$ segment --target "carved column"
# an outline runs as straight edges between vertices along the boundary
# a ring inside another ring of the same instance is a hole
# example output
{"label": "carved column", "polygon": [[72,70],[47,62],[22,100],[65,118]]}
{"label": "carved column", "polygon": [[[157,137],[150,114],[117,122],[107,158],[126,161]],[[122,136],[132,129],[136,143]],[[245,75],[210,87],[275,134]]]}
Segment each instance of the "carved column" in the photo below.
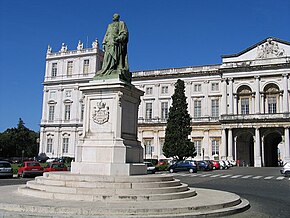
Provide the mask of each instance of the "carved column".
{"label": "carved column", "polygon": [[204,132],[203,144],[204,148],[204,155],[205,159],[209,159],[209,148],[210,144],[209,137],[209,129],[205,129]]}
{"label": "carved column", "polygon": [[155,155],[157,155],[157,156],[157,160],[159,155],[160,156],[159,152],[160,150],[160,145],[158,139],[158,135],[159,131],[158,130],[154,131],[154,134],[153,145],[150,146],[153,146],[154,150],[153,148],[154,151],[152,153],[152,147],[151,150],[151,158],[155,158],[154,159],[156,158]]}
{"label": "carved column", "polygon": [[262,101],[261,108],[261,113],[264,114],[265,112],[265,95],[263,94],[261,94],[261,103]]}
{"label": "carved column", "polygon": [[260,76],[255,76],[255,92],[256,90],[255,99],[255,113],[258,114],[260,113]]}
{"label": "carved column", "polygon": [[236,115],[238,114],[238,96],[236,95],[234,95],[233,108],[235,116]]}
{"label": "carved column", "polygon": [[222,79],[221,82],[221,90],[222,94],[221,101],[221,114],[220,112],[221,116],[223,114],[227,114],[227,84],[226,79]]}
{"label": "carved column", "polygon": [[284,109],[283,111],[283,95],[281,92],[279,95],[279,113],[283,113]]}
{"label": "carved column", "polygon": [[284,135],[285,135],[284,142],[285,150],[284,148],[285,152],[284,159],[284,163],[287,162],[289,162],[290,160],[290,150],[289,135],[289,127],[287,126],[284,131],[285,131]]}
{"label": "carved column", "polygon": [[224,128],[222,128],[221,144],[222,147],[221,148],[221,159],[224,160],[226,159],[226,152],[227,148],[226,143],[226,129]]}
{"label": "carved column", "polygon": [[288,113],[289,111],[289,107],[288,92],[288,74],[284,74],[282,75],[283,77],[283,91],[284,89],[283,94],[283,113]]}
{"label": "carved column", "polygon": [[232,159],[237,160],[237,136],[235,136],[234,139],[234,158]]}
{"label": "carved column", "polygon": [[260,133],[259,128],[256,128],[255,131],[255,136],[254,151],[254,167],[261,167],[261,152],[260,137]]}
{"label": "carved column", "polygon": [[265,160],[264,149],[264,136],[262,136],[261,139],[261,147],[262,153],[261,151],[262,161],[262,166],[266,165],[265,164]]}
{"label": "carved column", "polygon": [[256,108],[256,104],[255,106],[256,102],[256,99],[254,94],[252,94],[251,97],[251,107],[249,109],[249,113],[251,114],[255,114]]}
{"label": "carved column", "polygon": [[229,112],[228,110],[229,114],[233,114],[233,78],[229,78],[228,81],[229,79]]}
{"label": "carved column", "polygon": [[153,119],[158,117],[159,118],[161,117],[160,106],[159,108],[159,103],[158,99],[160,95],[160,84],[158,83],[159,84],[155,84],[154,88],[153,92],[154,90],[154,97],[153,106],[152,117]]}
{"label": "carved column", "polygon": [[228,154],[227,158],[228,160],[232,160],[233,158],[233,140],[232,129],[229,129],[228,132]]}
{"label": "carved column", "polygon": [[210,106],[208,94],[209,85],[208,87],[209,82],[210,81],[206,80],[204,82],[204,104],[203,102],[202,107],[201,116],[208,116],[210,115],[210,111],[209,109],[210,107],[209,104]]}

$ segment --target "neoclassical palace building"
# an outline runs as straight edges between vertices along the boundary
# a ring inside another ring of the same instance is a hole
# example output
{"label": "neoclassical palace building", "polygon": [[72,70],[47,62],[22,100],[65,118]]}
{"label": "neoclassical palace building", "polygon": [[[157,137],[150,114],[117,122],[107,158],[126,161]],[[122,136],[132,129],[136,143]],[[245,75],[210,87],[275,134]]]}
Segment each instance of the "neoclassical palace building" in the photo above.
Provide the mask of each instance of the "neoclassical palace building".
{"label": "neoclassical palace building", "polygon": [[[223,55],[221,64],[133,72],[133,84],[144,92],[139,109],[138,136],[144,148],[144,158],[165,159],[162,151],[165,135],[166,122],[170,106],[172,102],[171,97],[174,91],[174,85],[178,78],[185,81],[188,110],[192,118],[192,131],[190,137],[195,144],[197,153],[196,159],[233,159],[250,166],[277,166],[278,160],[290,161],[290,146],[289,139],[290,118],[289,107],[290,43],[276,38],[268,38],[236,54],[228,55]],[[82,124],[84,113],[83,95],[79,90],[79,86],[92,80],[96,71],[100,69],[102,64],[103,54],[96,39],[91,48],[84,48],[80,41],[76,50],[69,51],[64,43],[59,51],[54,53],[49,45],[46,57],[46,68],[44,82],[43,106],[41,124],[40,153],[46,153],[48,157],[74,156],[76,146],[82,134]]]}

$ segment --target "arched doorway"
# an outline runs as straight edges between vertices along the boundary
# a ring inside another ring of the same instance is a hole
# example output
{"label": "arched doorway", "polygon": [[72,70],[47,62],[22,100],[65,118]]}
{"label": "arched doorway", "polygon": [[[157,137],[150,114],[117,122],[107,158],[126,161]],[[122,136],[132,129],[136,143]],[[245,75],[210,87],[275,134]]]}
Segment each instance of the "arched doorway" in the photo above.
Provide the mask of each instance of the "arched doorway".
{"label": "arched doorway", "polygon": [[236,150],[237,148],[236,153],[237,155],[236,160],[239,160],[240,162],[240,166],[254,166],[254,142],[252,133],[246,131],[241,133],[237,136],[237,139],[236,144],[237,142]]}
{"label": "arched doorway", "polygon": [[277,132],[272,132],[268,134],[267,134],[264,139],[264,166],[267,167],[277,167],[278,165],[278,145],[282,140],[281,134]]}

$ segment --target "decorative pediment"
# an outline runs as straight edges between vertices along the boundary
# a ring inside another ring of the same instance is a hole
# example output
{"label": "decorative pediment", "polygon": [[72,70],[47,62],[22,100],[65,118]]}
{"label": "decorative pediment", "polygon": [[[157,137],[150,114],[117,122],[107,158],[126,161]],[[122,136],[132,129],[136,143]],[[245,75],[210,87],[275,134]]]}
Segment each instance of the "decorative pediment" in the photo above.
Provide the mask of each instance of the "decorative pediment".
{"label": "decorative pediment", "polygon": [[273,38],[268,38],[264,40],[239,53],[231,55],[223,55],[222,57],[223,63],[235,62],[246,63],[250,65],[252,61],[257,61],[259,62],[264,60],[267,61],[267,59],[276,59],[281,58],[290,57],[290,42],[283,41],[279,39]]}

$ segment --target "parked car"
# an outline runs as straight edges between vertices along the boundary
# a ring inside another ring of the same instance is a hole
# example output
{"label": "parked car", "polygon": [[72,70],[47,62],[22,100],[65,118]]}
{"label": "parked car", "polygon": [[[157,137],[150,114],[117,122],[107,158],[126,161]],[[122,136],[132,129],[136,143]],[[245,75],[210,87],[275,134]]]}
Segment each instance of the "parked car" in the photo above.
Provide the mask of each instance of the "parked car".
{"label": "parked car", "polygon": [[214,169],[220,169],[220,165],[219,161],[215,160],[211,160],[213,170]]}
{"label": "parked car", "polygon": [[65,165],[64,163],[58,162],[50,162],[48,166],[49,167],[44,168],[44,172],[59,171],[68,171],[68,169]]}
{"label": "parked car", "polygon": [[47,159],[49,159],[49,157],[47,157],[45,153],[40,153],[36,158],[35,156],[35,160],[41,163],[45,163]]}
{"label": "parked car", "polygon": [[44,170],[42,166],[41,166],[39,162],[33,161],[26,161],[21,164],[21,165],[18,169],[18,177],[24,177],[22,178],[29,176],[38,176],[43,174]]}
{"label": "parked car", "polygon": [[212,170],[212,166],[210,162],[211,161],[197,161],[198,170],[203,170],[204,171],[208,170]]}
{"label": "parked car", "polygon": [[191,173],[196,173],[197,171],[197,165],[196,161],[188,160],[182,160],[184,161],[179,161],[174,164],[171,165],[168,170],[170,171],[168,172],[174,173],[172,172],[185,171],[189,171]]}
{"label": "parked car", "polygon": [[159,159],[158,164],[156,164],[160,166],[167,165],[168,165],[168,160],[166,159]]}
{"label": "parked car", "polygon": [[231,166],[236,166],[237,164],[235,160],[230,160]]}
{"label": "parked car", "polygon": [[227,167],[227,169],[231,167],[232,167],[232,165],[230,161],[228,160],[224,160],[225,163]]}
{"label": "parked car", "polygon": [[54,158],[50,158],[46,160],[46,163],[50,163],[58,161],[58,159]]}
{"label": "parked car", "polygon": [[228,167],[225,162],[224,160],[219,160],[220,168],[221,169],[228,169]]}
{"label": "parked car", "polygon": [[286,162],[283,166],[283,167],[280,171],[282,175],[283,173],[285,177],[290,177],[290,162]]}
{"label": "parked car", "polygon": [[11,164],[7,161],[0,161],[0,177],[8,177],[12,178],[13,176],[13,170]]}
{"label": "parked car", "polygon": [[147,167],[147,173],[150,174],[155,174],[156,170],[156,167],[150,162],[144,162],[144,163]]}

